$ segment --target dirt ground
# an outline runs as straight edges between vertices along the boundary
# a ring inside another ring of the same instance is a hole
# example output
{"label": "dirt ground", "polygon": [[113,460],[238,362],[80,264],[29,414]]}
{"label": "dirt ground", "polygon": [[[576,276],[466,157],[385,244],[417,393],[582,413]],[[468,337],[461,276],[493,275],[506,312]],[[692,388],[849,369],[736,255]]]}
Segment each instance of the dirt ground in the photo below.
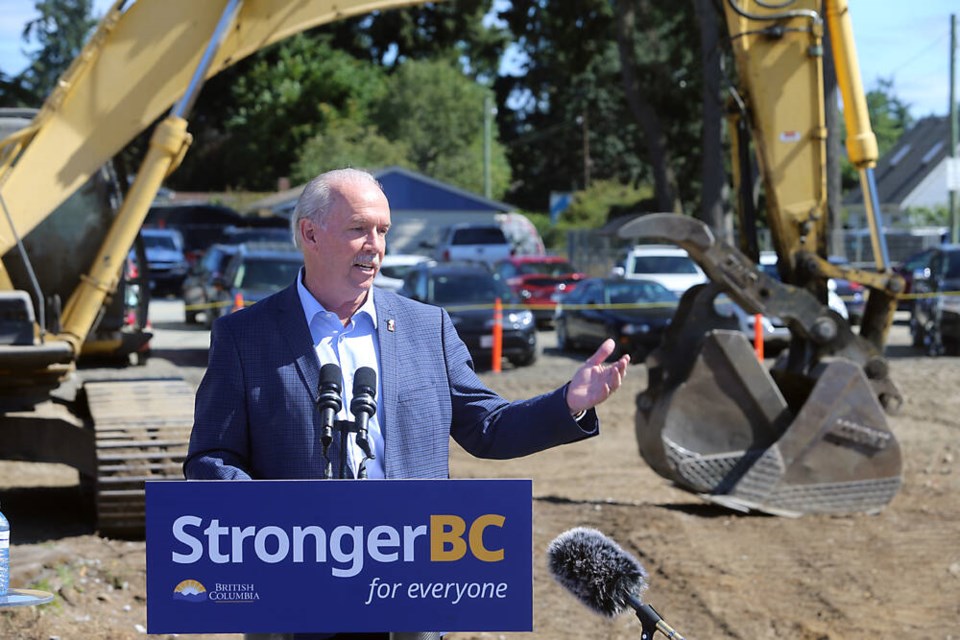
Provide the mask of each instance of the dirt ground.
{"label": "dirt ground", "polygon": [[[634,435],[634,399],[647,383],[643,365],[632,366],[622,391],[601,407],[602,436],[508,463],[476,460],[456,448],[451,461],[454,477],[525,477],[535,481],[535,633],[452,633],[450,639],[548,640],[558,638],[640,638],[640,624],[631,613],[612,620],[599,617],[577,602],[549,576],[544,549],[554,537],[573,526],[594,526],[639,558],[650,576],[646,599],[686,638],[841,640],[897,638],[960,639],[960,358],[928,358],[909,348],[905,325],[894,326],[888,350],[893,376],[906,400],[901,412],[889,420],[904,452],[904,488],[880,515],[810,516],[796,519],[740,514],[704,503],[658,476],[639,458]],[[0,500],[12,526],[12,586],[54,591],[54,603],[0,612],[0,637],[38,640],[88,638],[125,640],[146,635],[144,542],[103,539],[95,535],[90,517],[78,507],[76,473],[56,465],[0,463]],[[545,352],[535,366],[482,375],[493,388],[512,400],[528,397],[563,384],[579,361],[552,348],[553,332],[542,333]],[[189,380],[198,382],[205,354],[196,349],[158,351],[155,366],[179,366]],[[240,637],[236,635],[204,635],[208,640]]]}

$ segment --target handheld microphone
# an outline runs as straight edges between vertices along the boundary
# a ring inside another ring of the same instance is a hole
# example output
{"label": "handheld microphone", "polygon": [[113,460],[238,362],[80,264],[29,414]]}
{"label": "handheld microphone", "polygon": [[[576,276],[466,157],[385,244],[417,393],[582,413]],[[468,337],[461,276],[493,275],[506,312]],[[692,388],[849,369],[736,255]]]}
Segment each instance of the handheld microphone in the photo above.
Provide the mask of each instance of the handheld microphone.
{"label": "handheld microphone", "polygon": [[606,617],[612,618],[622,613],[628,605],[635,611],[642,625],[642,640],[651,640],[656,630],[675,640],[683,640],[682,636],[666,623],[650,605],[643,603],[640,597],[647,588],[647,573],[639,562],[615,542],[594,529],[579,527],[564,532],[551,542],[547,549],[549,569],[558,582],[591,610]]}
{"label": "handheld microphone", "polygon": [[376,413],[376,373],[371,367],[361,367],[355,371],[353,389],[353,396],[350,406],[350,410],[355,416],[357,427],[356,443],[362,449],[368,459],[374,458],[368,438],[368,421]]}
{"label": "handheld microphone", "polygon": [[322,366],[320,373],[319,394],[317,403],[321,413],[321,441],[325,454],[332,440],[334,423],[337,413],[342,409],[341,390],[342,392],[341,382],[342,376],[340,367],[332,362]]}

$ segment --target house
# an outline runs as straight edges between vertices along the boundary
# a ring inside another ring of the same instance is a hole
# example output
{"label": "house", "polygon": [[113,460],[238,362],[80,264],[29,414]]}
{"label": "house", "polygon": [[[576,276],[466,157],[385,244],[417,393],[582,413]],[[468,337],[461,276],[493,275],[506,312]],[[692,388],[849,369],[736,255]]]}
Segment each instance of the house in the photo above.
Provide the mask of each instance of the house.
{"label": "house", "polygon": [[[885,226],[909,225],[908,210],[918,208],[934,209],[948,206],[947,175],[948,171],[950,131],[947,117],[931,116],[918,121],[913,127],[903,134],[896,144],[880,158],[874,171],[880,207]],[[857,227],[865,226],[863,198],[859,189],[843,200],[851,215],[850,226]]]}
{"label": "house", "polygon": [[[951,160],[949,150],[950,131],[948,117],[931,116],[921,120],[901,136],[897,143],[879,159],[874,172],[880,210],[885,231],[890,259],[896,263],[924,248],[938,244],[946,238],[947,228],[943,226],[918,226],[909,210],[923,208],[932,210],[948,207],[947,174]],[[855,263],[870,263],[874,261],[870,244],[863,195],[857,188],[843,199],[848,213],[844,245],[847,257]]]}
{"label": "house", "polygon": [[[543,253],[543,244],[532,224],[509,204],[485,198],[404,168],[393,166],[371,172],[381,184],[390,204],[392,224],[388,242],[390,253],[427,253],[422,243],[434,242],[443,226],[462,222],[499,223],[518,247],[518,253]],[[249,205],[250,211],[262,214],[266,212],[290,217],[304,185],[279,192]]]}

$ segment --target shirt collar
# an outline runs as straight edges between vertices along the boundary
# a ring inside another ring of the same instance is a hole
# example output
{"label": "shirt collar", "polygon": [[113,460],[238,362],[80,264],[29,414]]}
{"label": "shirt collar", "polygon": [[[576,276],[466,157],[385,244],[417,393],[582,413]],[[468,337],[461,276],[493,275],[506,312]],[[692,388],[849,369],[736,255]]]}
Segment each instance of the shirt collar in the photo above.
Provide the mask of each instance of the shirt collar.
{"label": "shirt collar", "polygon": [[[297,290],[300,301],[308,326],[317,313],[326,313],[327,311],[323,306],[309,291],[305,286],[303,282],[305,275],[305,270],[302,266],[297,279]],[[374,304],[374,288],[371,287],[365,300],[359,309],[355,312],[354,316],[362,313],[366,313],[370,319],[374,328],[377,328],[377,316]]]}

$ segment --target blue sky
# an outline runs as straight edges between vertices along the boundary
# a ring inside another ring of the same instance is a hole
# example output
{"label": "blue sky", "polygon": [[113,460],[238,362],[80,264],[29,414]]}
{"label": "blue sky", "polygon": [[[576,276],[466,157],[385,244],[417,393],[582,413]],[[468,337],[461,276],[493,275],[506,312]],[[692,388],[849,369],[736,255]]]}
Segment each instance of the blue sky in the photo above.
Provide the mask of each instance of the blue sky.
{"label": "blue sky", "polygon": [[[875,87],[878,78],[893,78],[895,95],[910,105],[912,114],[917,118],[932,114],[945,115],[948,109],[950,12],[960,14],[960,2],[956,0],[917,0],[907,3],[890,0],[848,0],[851,10],[858,53],[864,85],[867,90]],[[24,25],[34,14],[34,0],[0,0],[0,70],[8,74],[19,72],[25,65],[20,37]],[[113,3],[108,0],[94,0],[95,10],[100,15]]]}

